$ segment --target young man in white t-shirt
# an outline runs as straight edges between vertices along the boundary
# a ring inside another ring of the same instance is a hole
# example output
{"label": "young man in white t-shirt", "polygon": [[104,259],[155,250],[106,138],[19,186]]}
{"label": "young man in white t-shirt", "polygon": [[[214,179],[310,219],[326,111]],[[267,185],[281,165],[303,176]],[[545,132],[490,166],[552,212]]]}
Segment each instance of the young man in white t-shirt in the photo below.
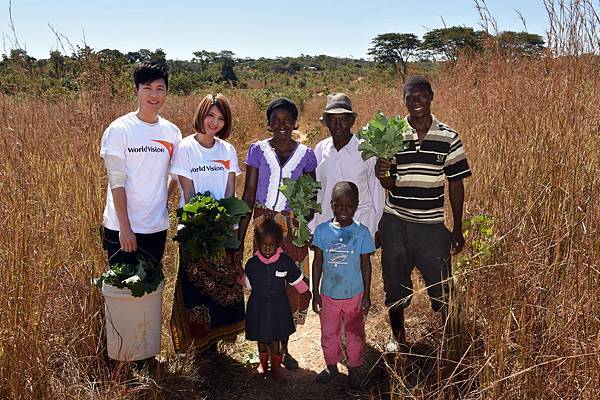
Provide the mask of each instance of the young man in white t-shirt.
{"label": "young man in white t-shirt", "polygon": [[105,131],[102,138],[100,154],[103,158],[107,171],[109,182],[106,205],[103,216],[104,247],[108,254],[109,264],[114,264],[118,262],[135,263],[137,253],[160,262],[164,253],[167,231],[169,225],[167,208],[168,184],[168,175],[173,154],[181,140],[181,132],[176,126],[158,115],[159,111],[164,104],[168,89],[168,71],[165,65],[145,63],[138,66],[133,74],[138,104],[138,109],[113,121]]}

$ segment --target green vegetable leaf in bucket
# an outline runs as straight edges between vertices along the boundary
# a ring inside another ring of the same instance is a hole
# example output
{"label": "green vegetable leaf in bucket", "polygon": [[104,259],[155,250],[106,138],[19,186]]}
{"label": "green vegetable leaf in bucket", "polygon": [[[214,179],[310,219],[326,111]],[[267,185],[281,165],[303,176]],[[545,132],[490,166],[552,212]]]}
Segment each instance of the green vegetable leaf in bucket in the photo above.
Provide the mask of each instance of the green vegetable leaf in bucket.
{"label": "green vegetable leaf in bucket", "polygon": [[138,256],[138,265],[119,263],[110,266],[109,270],[105,272],[98,278],[94,282],[98,288],[102,288],[103,283],[122,289],[129,289],[133,297],[141,297],[156,291],[160,284],[164,279],[162,264],[148,259],[142,256]]}

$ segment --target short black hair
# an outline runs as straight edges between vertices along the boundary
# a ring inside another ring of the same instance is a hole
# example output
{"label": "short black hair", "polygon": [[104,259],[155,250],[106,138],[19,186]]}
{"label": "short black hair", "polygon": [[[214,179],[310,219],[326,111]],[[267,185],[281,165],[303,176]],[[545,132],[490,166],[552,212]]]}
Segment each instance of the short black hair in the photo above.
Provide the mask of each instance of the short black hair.
{"label": "short black hair", "polygon": [[352,196],[352,198],[356,200],[357,204],[359,200],[359,191],[357,186],[355,183],[348,181],[340,181],[335,184],[332,190],[332,194],[331,197],[333,201],[334,197],[343,196],[347,195]]}
{"label": "short black hair", "polygon": [[159,63],[144,63],[138,64],[133,74],[134,81],[136,89],[138,89],[140,84],[148,84],[154,81],[159,79],[163,79],[168,90],[168,79],[169,73],[168,68],[165,64]]}
{"label": "short black hair", "polygon": [[269,103],[267,107],[266,113],[267,117],[267,121],[270,121],[270,117],[274,110],[278,108],[282,108],[288,110],[292,116],[293,120],[297,121],[299,112],[297,107],[293,101],[288,98],[284,97],[278,97]]}
{"label": "short black hair", "polygon": [[405,82],[403,86],[403,92],[404,94],[411,89],[416,87],[423,89],[427,91],[431,94],[433,94],[433,89],[432,91],[431,85],[427,78],[423,76],[419,75],[415,75],[408,78]]}
{"label": "short black hair", "polygon": [[281,226],[270,216],[266,216],[262,222],[256,226],[254,234],[258,244],[265,236],[274,236],[279,243],[283,240],[283,232]]}

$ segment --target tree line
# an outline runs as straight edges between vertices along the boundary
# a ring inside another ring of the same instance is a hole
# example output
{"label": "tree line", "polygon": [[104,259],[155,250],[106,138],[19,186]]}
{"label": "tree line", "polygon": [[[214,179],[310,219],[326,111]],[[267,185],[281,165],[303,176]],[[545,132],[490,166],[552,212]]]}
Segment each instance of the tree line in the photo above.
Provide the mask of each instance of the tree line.
{"label": "tree line", "polygon": [[57,98],[63,95],[96,88],[100,85],[114,95],[128,92],[132,66],[140,62],[156,62],[168,64],[171,72],[170,87],[174,93],[187,94],[213,84],[266,89],[275,86],[293,87],[298,90],[327,91],[329,85],[350,81],[374,71],[389,68],[402,78],[406,76],[409,63],[430,62],[454,62],[463,55],[484,50],[486,43],[493,42],[504,50],[530,56],[541,55],[544,49],[544,41],[540,35],[524,32],[503,32],[495,36],[469,27],[454,26],[430,30],[420,39],[412,33],[384,33],[373,38],[368,53],[372,60],[332,57],[328,55],[267,58],[239,58],[230,50],[215,51],[201,50],[193,52],[190,60],[168,59],[165,51],[159,48],[154,50],[144,49],[126,52],[113,49],[96,50],[86,45],[82,47],[72,47],[70,56],[66,51],[51,50],[47,59],[36,59],[22,49],[16,48],[2,55],[0,62],[0,91],[9,95],[42,94]]}
{"label": "tree line", "polygon": [[412,33],[386,33],[376,36],[371,42],[372,46],[368,51],[375,61],[385,65],[392,66],[403,79],[406,75],[408,63],[412,60],[426,59],[456,61],[460,55],[470,52],[481,52],[486,48],[486,44],[492,44],[509,54],[535,56],[542,54],[544,49],[545,41],[540,35],[527,32],[504,31],[496,35],[492,35],[485,31],[477,31],[470,27],[457,26],[433,29],[425,33],[422,40]]}

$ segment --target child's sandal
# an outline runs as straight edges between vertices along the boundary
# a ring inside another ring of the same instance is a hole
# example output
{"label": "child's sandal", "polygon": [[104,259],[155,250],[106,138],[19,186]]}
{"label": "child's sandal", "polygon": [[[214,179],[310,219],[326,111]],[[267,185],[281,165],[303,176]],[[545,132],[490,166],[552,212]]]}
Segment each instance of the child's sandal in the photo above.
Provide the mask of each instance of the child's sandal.
{"label": "child's sandal", "polygon": [[316,381],[320,383],[329,383],[339,375],[339,372],[337,368],[337,364],[335,365],[329,365],[324,368],[315,378]]}
{"label": "child's sandal", "polygon": [[291,371],[295,370],[299,368],[299,364],[297,360],[288,353],[287,353],[282,356],[283,357],[283,361],[282,363],[285,368]]}

